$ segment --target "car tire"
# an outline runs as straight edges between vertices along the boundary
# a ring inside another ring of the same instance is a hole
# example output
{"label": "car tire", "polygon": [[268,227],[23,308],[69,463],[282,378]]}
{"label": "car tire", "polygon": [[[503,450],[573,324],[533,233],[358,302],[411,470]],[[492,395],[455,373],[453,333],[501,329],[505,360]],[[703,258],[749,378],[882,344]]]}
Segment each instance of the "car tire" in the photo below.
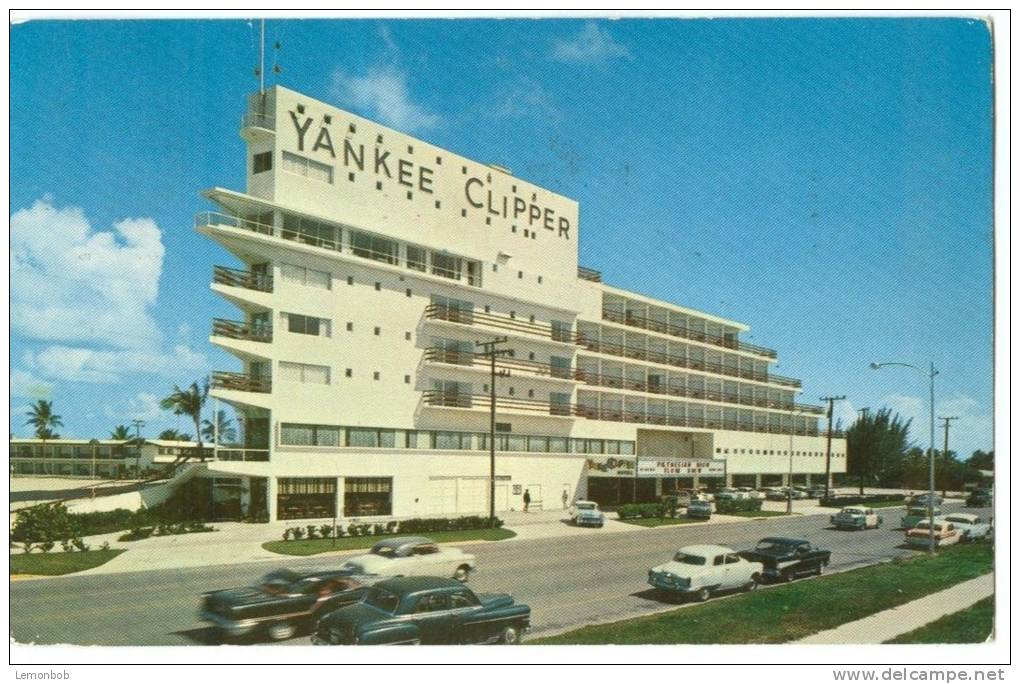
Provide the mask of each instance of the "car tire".
{"label": "car tire", "polygon": [[458,567],[453,575],[454,579],[463,583],[465,583],[468,581],[470,574],[470,569],[468,565],[463,565]]}
{"label": "car tire", "polygon": [[694,594],[695,599],[699,602],[704,602],[708,600],[711,596],[711,591],[707,588],[702,588]]}
{"label": "car tire", "polygon": [[780,573],[779,578],[780,582],[787,583],[791,582],[794,578],[794,573],[791,571],[785,570]]}
{"label": "car tire", "polygon": [[823,568],[825,564],[826,563],[818,563],[814,571],[814,575],[817,576],[821,576],[823,572]]}
{"label": "car tire", "polygon": [[516,645],[520,643],[521,639],[521,633],[517,626],[513,625],[509,625],[504,627],[499,636],[499,643],[506,645]]}
{"label": "car tire", "polygon": [[748,593],[754,591],[759,587],[760,579],[758,575],[753,575],[749,583],[744,586],[744,590]]}
{"label": "car tire", "polygon": [[281,641],[289,639],[294,636],[297,630],[296,626],[292,622],[286,621],[277,621],[270,624],[267,629],[268,634],[271,640],[276,641]]}

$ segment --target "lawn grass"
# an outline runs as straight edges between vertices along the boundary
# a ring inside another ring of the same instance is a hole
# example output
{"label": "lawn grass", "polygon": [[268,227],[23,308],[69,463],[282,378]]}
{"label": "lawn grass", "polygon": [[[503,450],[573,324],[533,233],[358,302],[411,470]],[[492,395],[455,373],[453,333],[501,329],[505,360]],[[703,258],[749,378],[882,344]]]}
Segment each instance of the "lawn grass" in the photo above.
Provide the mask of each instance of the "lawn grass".
{"label": "lawn grass", "polygon": [[606,624],[585,627],[555,636],[529,640],[530,644],[636,644],[785,643],[868,616],[990,572],[994,563],[991,544],[970,544],[947,548],[935,556],[920,555],[751,593],[738,595],[729,599]]}
{"label": "lawn grass", "polygon": [[[787,516],[788,514],[784,511],[780,511],[761,510],[757,511],[737,511],[718,514],[723,515],[749,518]],[[796,512],[791,515],[800,515]]]}
{"label": "lawn grass", "polygon": [[92,550],[81,552],[35,553],[10,555],[10,575],[45,575],[49,576],[62,575],[88,569],[102,565],[111,560],[124,551],[123,549],[112,549],[108,550]]}
{"label": "lawn grass", "polygon": [[648,518],[626,519],[619,521],[624,523],[649,528],[674,525],[682,525],[691,523],[708,522],[704,519],[681,517],[675,518]]}
{"label": "lawn grass", "polygon": [[836,510],[840,510],[847,506],[856,506],[874,508],[905,507],[907,502],[900,500],[902,501],[883,501],[855,504],[846,504],[835,502],[830,505],[826,506],[820,503],[819,506],[829,508]]}
{"label": "lawn grass", "polygon": [[[298,556],[306,556],[337,551],[364,549],[369,548],[379,541],[396,536],[390,534],[349,537],[343,537],[335,540],[331,539],[276,540],[263,543],[263,548],[274,553]],[[428,534],[428,538],[436,542],[450,542],[474,540],[503,540],[516,536],[515,532],[502,528],[485,528],[483,529],[433,532]]]}
{"label": "lawn grass", "polygon": [[902,635],[884,643],[897,644],[984,643],[992,633],[994,617],[994,597],[989,597],[979,601],[965,610],[945,616],[922,627]]}

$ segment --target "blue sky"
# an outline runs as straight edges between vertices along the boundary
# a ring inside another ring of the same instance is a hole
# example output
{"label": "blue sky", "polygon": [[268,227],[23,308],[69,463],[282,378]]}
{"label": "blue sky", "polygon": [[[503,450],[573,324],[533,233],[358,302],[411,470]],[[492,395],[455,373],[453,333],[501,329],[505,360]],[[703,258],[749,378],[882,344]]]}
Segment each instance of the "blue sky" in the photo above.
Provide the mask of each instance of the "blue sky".
{"label": "blue sky", "polygon": [[[266,40],[282,42],[280,83],[406,131],[468,157],[507,165],[519,176],[579,200],[581,263],[602,270],[609,283],[749,323],[751,342],[780,350],[779,374],[804,378],[802,401],[814,403],[824,394],[846,394],[838,414],[850,420],[856,408],[889,406],[916,419],[915,438],[927,442],[927,380],[904,369],[867,370],[871,360],[937,364],[937,415],[957,415],[951,447],[964,453],[992,447],[992,210],[990,34],[982,22],[955,19],[270,21]],[[151,433],[178,423],[155,405],[170,387],[236,364],[207,343],[210,318],[236,314],[208,289],[213,263],[231,264],[229,255],[192,230],[193,214],[207,208],[197,191],[215,185],[244,189],[244,147],[236,129],[246,93],[256,87],[257,26],[241,20],[28,22],[11,28],[11,432],[27,436],[23,415],[34,398],[53,398],[67,436],[105,435],[116,424],[142,417]]]}

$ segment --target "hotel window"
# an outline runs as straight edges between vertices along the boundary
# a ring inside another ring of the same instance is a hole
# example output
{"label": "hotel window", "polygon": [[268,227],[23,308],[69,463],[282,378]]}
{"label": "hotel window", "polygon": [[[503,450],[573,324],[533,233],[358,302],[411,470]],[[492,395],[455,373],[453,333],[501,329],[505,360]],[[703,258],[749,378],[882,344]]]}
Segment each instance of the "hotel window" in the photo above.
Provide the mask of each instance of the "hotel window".
{"label": "hotel window", "polygon": [[256,174],[271,170],[272,168],[272,160],[273,156],[271,151],[260,153],[253,155],[252,169],[252,173]]}
{"label": "hotel window", "polygon": [[375,516],[392,514],[392,478],[350,478],[345,478],[344,493],[344,516]]}
{"label": "hotel window", "polygon": [[431,304],[435,307],[440,318],[447,321],[470,324],[473,322],[474,304],[469,301],[446,297],[439,295],[432,295],[430,299]]}
{"label": "hotel window", "polygon": [[288,332],[317,336],[331,337],[330,320],[290,313],[281,314],[286,318]]}
{"label": "hotel window", "polygon": [[341,428],[333,426],[292,424],[283,423],[281,427],[281,444],[286,445],[309,446],[327,446],[336,447],[341,445]]}
{"label": "hotel window", "polygon": [[427,269],[427,251],[423,248],[410,245],[406,245],[406,264],[409,269],[425,272]]}
{"label": "hotel window", "polygon": [[341,242],[342,232],[340,228],[324,222],[285,213],[283,217],[284,221],[281,235],[285,239],[325,248],[337,251],[341,251]]}
{"label": "hotel window", "polygon": [[284,150],[283,155],[283,170],[290,173],[303,176],[329,184],[333,184],[333,167]]}
{"label": "hotel window", "polygon": [[459,281],[461,277],[462,259],[437,252],[432,252],[432,274]]}
{"label": "hotel window", "polygon": [[284,263],[281,266],[281,277],[285,281],[305,286],[328,290],[331,289],[331,278],[330,273]]}
{"label": "hotel window", "polygon": [[307,384],[322,384],[326,385],[330,384],[330,370],[328,366],[296,363],[280,361],[279,367],[282,380]]}
{"label": "hotel window", "polygon": [[398,243],[388,239],[356,231],[350,231],[351,248],[354,254],[361,257],[392,264],[398,264]]}

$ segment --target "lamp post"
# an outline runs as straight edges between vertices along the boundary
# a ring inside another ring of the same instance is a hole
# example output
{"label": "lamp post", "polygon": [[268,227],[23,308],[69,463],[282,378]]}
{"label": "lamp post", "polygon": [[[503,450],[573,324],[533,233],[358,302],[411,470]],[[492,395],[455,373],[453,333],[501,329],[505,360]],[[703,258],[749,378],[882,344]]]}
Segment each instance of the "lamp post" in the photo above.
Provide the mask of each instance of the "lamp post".
{"label": "lamp post", "polygon": [[935,554],[934,528],[935,464],[934,459],[935,410],[934,389],[935,378],[938,372],[931,361],[927,371],[920,367],[910,364],[899,362],[890,362],[876,363],[872,362],[870,366],[874,371],[886,366],[903,366],[916,371],[929,378],[929,395],[930,399],[929,422],[930,426],[929,455],[929,489],[927,506],[928,510],[929,554]]}
{"label": "lamp post", "polygon": [[94,438],[90,440],[89,444],[91,448],[92,469],[92,488],[91,493],[93,500],[95,497],[96,464],[97,447],[99,446],[99,441]]}

